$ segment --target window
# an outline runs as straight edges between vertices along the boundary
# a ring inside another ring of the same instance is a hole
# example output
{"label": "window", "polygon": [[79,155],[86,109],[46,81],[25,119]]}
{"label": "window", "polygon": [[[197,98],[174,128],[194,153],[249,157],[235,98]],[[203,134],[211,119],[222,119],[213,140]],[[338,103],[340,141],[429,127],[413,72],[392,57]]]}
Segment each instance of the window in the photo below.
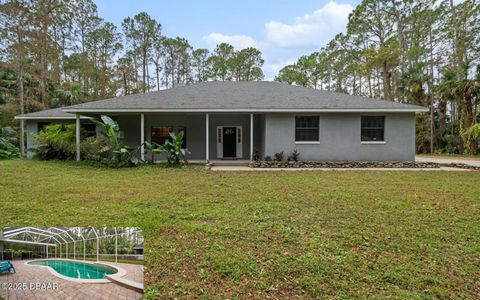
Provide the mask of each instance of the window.
{"label": "window", "polygon": [[178,132],[183,132],[184,134],[183,138],[182,147],[185,148],[187,147],[187,130],[185,126],[178,126],[180,127],[175,127],[175,131],[173,127],[152,127],[151,130],[151,142],[154,142],[161,145],[164,144],[166,140],[170,138],[170,137],[169,133],[173,132],[180,133]]}
{"label": "window", "polygon": [[38,122],[37,125],[37,133],[38,133],[43,130],[43,129],[49,125],[51,125],[51,122]]}
{"label": "window", "polygon": [[361,141],[384,141],[385,116],[361,116]]}
{"label": "window", "polygon": [[96,136],[96,125],[94,124],[82,124],[81,127],[84,132],[85,137],[92,137]]}
{"label": "window", "polygon": [[151,130],[151,140],[152,144],[154,142],[161,145],[165,143],[166,140],[170,137],[168,133],[173,132],[173,128],[171,127],[152,127]]}
{"label": "window", "polygon": [[295,116],[295,142],[319,142],[319,116]]}

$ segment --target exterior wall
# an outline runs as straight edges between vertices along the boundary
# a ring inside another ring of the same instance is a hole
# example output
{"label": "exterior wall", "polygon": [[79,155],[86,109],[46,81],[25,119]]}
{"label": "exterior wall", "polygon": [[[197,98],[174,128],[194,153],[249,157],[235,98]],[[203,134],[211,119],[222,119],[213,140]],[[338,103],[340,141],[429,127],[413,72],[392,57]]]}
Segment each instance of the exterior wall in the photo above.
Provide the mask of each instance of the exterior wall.
{"label": "exterior wall", "polygon": [[266,115],[265,126],[265,154],[273,157],[274,153],[283,151],[286,156],[295,149],[299,150],[301,160],[338,161],[381,161],[385,160],[414,161],[415,157],[415,113],[395,113],[375,114],[385,116],[385,144],[362,144],[360,140],[361,124],[361,115],[376,115],[374,114],[346,113],[326,113],[320,114],[320,143],[314,144],[295,144],[295,114],[272,113]]}
{"label": "exterior wall", "polygon": [[254,115],[254,151],[258,151],[262,158],[265,154],[265,116],[266,115],[263,114],[259,115]]}
{"label": "exterior wall", "polygon": [[[376,114],[385,116],[385,144],[364,144],[360,142],[361,121],[359,113],[326,113],[320,114],[320,143],[314,144],[295,144],[295,114],[282,113],[254,114],[254,150],[258,150],[262,156],[272,156],[277,152],[284,151],[286,156],[295,149],[299,150],[301,160],[342,161],[363,161],[386,160],[413,161],[415,157],[415,113],[396,113]],[[197,160],[202,160],[206,159],[205,135],[205,114],[145,114],[145,139],[151,142],[151,127],[157,127],[170,126],[174,127],[185,126],[187,130],[187,147],[191,153],[188,159]],[[217,147],[216,132],[217,126],[242,126],[243,132],[243,140],[242,159],[250,159],[250,114],[210,114],[209,131],[209,160],[217,160]],[[118,122],[121,129],[124,133],[124,143],[132,147],[140,146],[140,114],[131,115],[120,115],[113,117]],[[35,147],[33,135],[37,133],[38,122],[45,122],[49,120],[27,120],[26,125],[27,158],[31,158],[34,152],[30,150]],[[54,123],[73,123],[75,120],[51,120]],[[151,159],[150,154],[146,153],[146,159]],[[165,159],[159,155],[155,159]]]}
{"label": "exterior wall", "polygon": [[29,120],[24,123],[26,123],[25,127],[26,135],[26,155],[28,159],[32,159],[34,155],[34,151],[31,150],[37,147],[34,138],[34,134],[37,134],[38,130],[38,122],[36,121],[31,121]]}

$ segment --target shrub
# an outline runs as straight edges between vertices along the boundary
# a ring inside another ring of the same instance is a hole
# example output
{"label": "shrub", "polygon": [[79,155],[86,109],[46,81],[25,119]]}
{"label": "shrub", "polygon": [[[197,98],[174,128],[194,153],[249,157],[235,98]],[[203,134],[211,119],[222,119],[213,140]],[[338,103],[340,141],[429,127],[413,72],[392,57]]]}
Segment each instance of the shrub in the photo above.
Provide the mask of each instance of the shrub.
{"label": "shrub", "polygon": [[299,153],[297,149],[293,149],[295,150],[288,156],[287,160],[290,161],[298,162],[300,153]]}
{"label": "shrub", "polygon": [[108,164],[112,158],[114,147],[110,140],[102,136],[97,137],[89,137],[85,139],[81,143],[81,154],[83,159],[89,161],[94,161],[103,163]]}
{"label": "shrub", "polygon": [[119,126],[117,122],[112,119],[109,116],[103,115],[101,117],[102,122],[92,119],[93,123],[103,128],[103,134],[105,138],[109,140],[113,147],[112,156],[110,163],[111,166],[118,167],[128,167],[137,165],[142,162],[137,158],[137,152],[139,151],[140,147],[133,148],[121,145],[121,135]]}
{"label": "shrub", "polygon": [[261,154],[259,150],[258,149],[254,149],[253,153],[252,154],[252,159],[255,161],[260,161],[261,159]]}
{"label": "shrub", "polygon": [[275,153],[274,156],[274,160],[277,161],[283,161],[284,159],[284,153],[282,150],[281,152]]}
{"label": "shrub", "polygon": [[0,159],[9,159],[19,157],[18,139],[18,135],[16,131],[11,127],[0,128]]}
{"label": "shrub", "polygon": [[265,157],[265,161],[272,161],[272,157],[268,155],[266,156]]}
{"label": "shrub", "polygon": [[459,153],[459,149],[461,142],[461,138],[458,136],[449,134],[445,134],[442,136],[438,136],[436,141],[437,143],[437,149],[442,153]]}
{"label": "shrub", "polygon": [[466,141],[465,145],[466,151],[469,154],[477,154],[478,150],[478,145],[480,141],[480,122],[479,124],[475,124],[465,130],[462,134],[462,138]]}
{"label": "shrub", "polygon": [[179,165],[182,160],[186,165],[188,162],[186,157],[189,153],[188,149],[182,147],[183,142],[184,132],[180,132],[176,134],[174,133],[169,133],[171,139],[167,139],[163,145],[160,145],[160,150],[166,153],[167,157],[167,164],[170,166],[175,166]]}
{"label": "shrub", "polygon": [[45,160],[55,160],[53,159],[63,160],[74,159],[76,150],[75,147],[75,124],[56,124],[47,126],[35,136],[38,144],[38,147],[34,149],[36,157]]}
{"label": "shrub", "polygon": [[151,156],[151,163],[153,164],[155,161],[155,155],[157,155],[163,153],[163,152],[159,144],[154,142],[151,143],[147,141],[145,141],[144,144],[145,151],[146,151],[150,152]]}

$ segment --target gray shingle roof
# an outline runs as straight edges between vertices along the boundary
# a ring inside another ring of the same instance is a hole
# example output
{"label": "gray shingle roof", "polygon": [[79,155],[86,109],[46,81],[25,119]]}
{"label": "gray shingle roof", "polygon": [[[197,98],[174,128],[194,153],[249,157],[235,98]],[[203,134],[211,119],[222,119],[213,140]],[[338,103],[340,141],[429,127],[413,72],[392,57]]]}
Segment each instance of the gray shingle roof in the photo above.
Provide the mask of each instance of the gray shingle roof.
{"label": "gray shingle roof", "polygon": [[96,110],[114,111],[119,110],[207,110],[259,110],[293,110],[297,109],[316,110],[407,110],[426,111],[425,107],[367,98],[339,93],[330,92],[295,86],[274,82],[265,82],[210,82],[181,86],[170,89],[142,94],[130,95],[76,105],[63,109],[68,112],[86,112]]}
{"label": "gray shingle roof", "polygon": [[53,109],[17,116],[16,119],[47,119],[51,118],[64,119],[75,119],[74,113],[129,111],[189,111],[247,111],[251,112],[274,111],[296,111],[300,110],[325,111],[412,111],[420,112],[429,110],[425,107],[388,101],[367,98],[339,93],[318,90],[274,82],[210,82],[181,86],[161,91],[117,97],[109,99],[90,102],[62,108]]}
{"label": "gray shingle roof", "polygon": [[[50,109],[36,112],[19,115],[14,118],[16,119],[76,119],[75,114],[74,114],[63,112],[62,108],[56,108],[54,109]],[[81,119],[85,118],[87,117],[81,117],[83,118]]]}

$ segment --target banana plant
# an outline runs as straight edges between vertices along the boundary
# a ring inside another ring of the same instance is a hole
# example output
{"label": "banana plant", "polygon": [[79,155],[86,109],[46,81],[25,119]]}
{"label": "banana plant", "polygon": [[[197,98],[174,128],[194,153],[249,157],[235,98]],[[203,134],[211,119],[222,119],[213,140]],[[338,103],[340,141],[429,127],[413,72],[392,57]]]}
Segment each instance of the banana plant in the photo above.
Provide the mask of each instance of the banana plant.
{"label": "banana plant", "polygon": [[98,125],[103,128],[102,132],[106,138],[110,140],[114,147],[113,153],[114,155],[112,160],[115,165],[119,167],[136,165],[142,162],[136,156],[137,152],[139,151],[140,147],[133,148],[127,147],[122,146],[120,142],[121,138],[121,133],[120,128],[117,122],[112,119],[109,116],[103,115],[101,117],[102,122],[92,119],[92,122]]}
{"label": "banana plant", "polygon": [[186,164],[187,160],[187,155],[191,153],[186,148],[182,148],[183,140],[184,136],[184,132],[175,133],[171,132],[173,133],[169,133],[171,139],[167,139],[163,145],[159,145],[160,151],[166,153],[167,159],[167,164],[170,166],[175,166],[180,165],[180,161],[183,160]]}
{"label": "banana plant", "polygon": [[114,146],[115,151],[120,151],[121,147],[120,142],[119,142],[121,134],[119,126],[117,122],[112,119],[109,116],[103,115],[101,117],[102,122],[98,121],[99,120],[92,119],[91,121],[97,125],[98,125],[104,129],[103,133],[107,139],[108,138],[111,141]]}
{"label": "banana plant", "polygon": [[159,144],[154,142],[151,143],[147,141],[145,141],[143,145],[145,150],[148,151],[152,154],[151,157],[151,163],[154,163],[155,161],[155,155],[163,153],[163,152]]}

